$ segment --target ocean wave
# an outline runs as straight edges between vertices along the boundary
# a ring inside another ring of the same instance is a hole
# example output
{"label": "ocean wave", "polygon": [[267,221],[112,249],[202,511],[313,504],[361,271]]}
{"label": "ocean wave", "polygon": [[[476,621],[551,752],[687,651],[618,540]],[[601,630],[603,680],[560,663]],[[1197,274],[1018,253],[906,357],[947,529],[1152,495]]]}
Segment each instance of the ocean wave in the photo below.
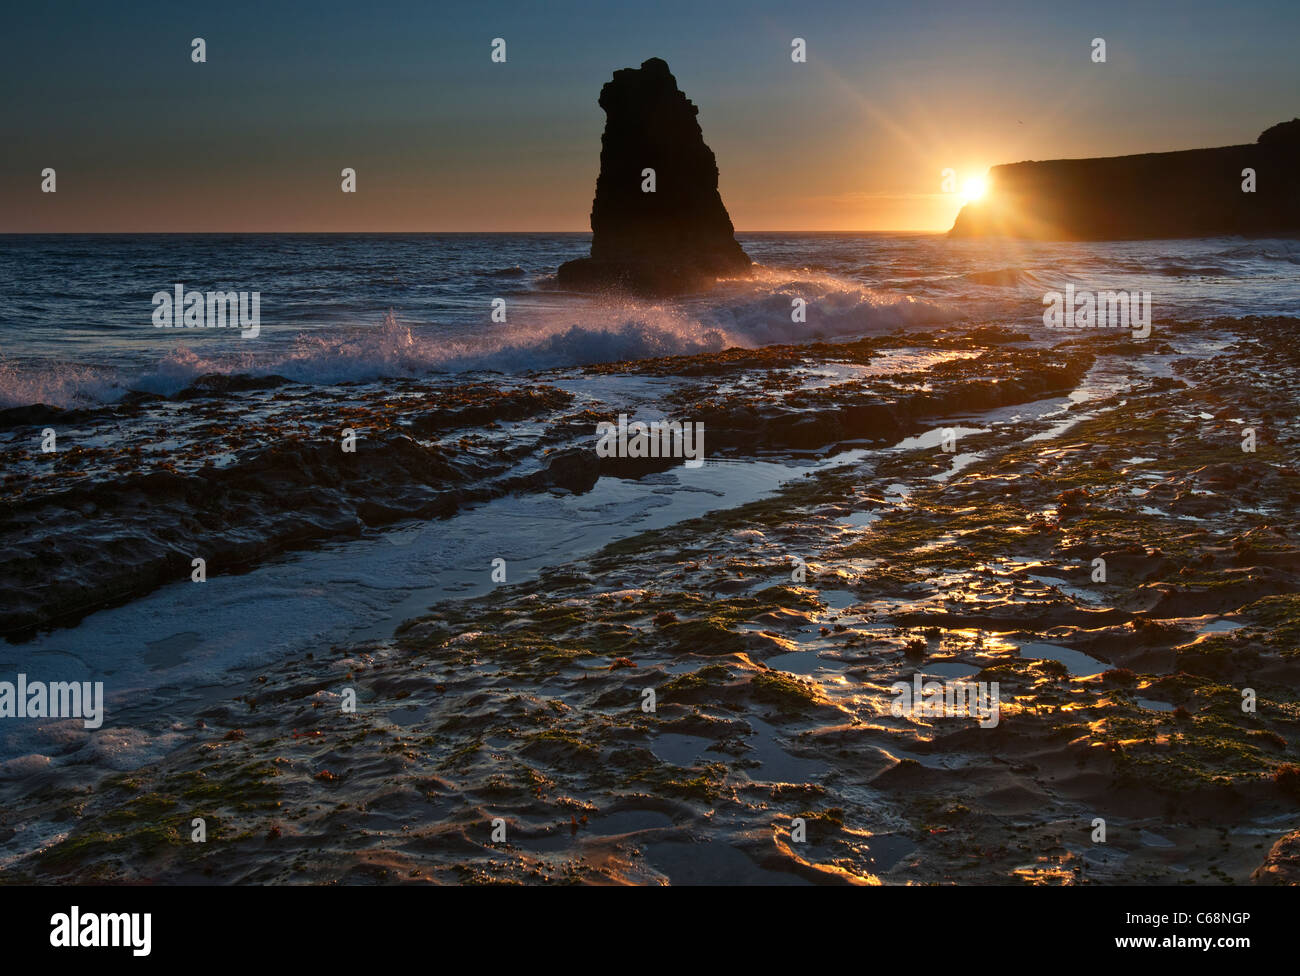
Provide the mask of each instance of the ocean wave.
{"label": "ocean wave", "polygon": [[[467,371],[521,372],[720,351],[726,348],[821,340],[942,324],[962,317],[956,309],[904,295],[876,291],[823,274],[793,273],[759,269],[753,278],[722,281],[717,292],[676,302],[607,301],[585,298],[536,304],[512,311],[513,324],[472,331],[407,323],[391,310],[378,325],[301,332],[279,348],[254,347],[259,352],[207,353],[186,345],[173,348],[149,370],[127,379],[119,369],[72,365],[26,372],[13,364],[0,363],[0,406],[42,403],[66,408],[118,400],[130,390],[172,397],[210,374],[284,377],[300,383],[327,384]],[[796,298],[806,302],[806,322],[792,321]]]}
{"label": "ocean wave", "polygon": [[[300,336],[292,353],[261,368],[300,381],[317,383],[476,370],[519,372],[719,351],[729,347],[753,348],[762,345],[829,339],[948,322],[960,317],[954,309],[906,296],[883,294],[827,276],[797,277],[759,271],[754,279],[722,281],[717,294],[679,302],[577,300],[573,303],[532,307],[519,314],[520,323],[497,331],[466,333],[436,333],[406,325],[391,313],[378,328],[358,330],[346,336],[314,334]],[[806,301],[806,322],[793,322],[794,300]]]}
{"label": "ocean wave", "polygon": [[93,406],[116,401],[127,392],[128,388],[119,372],[113,368],[65,363],[35,368],[25,367],[9,359],[2,359],[0,363],[0,409],[42,404],[68,409]]}
{"label": "ocean wave", "polygon": [[968,272],[959,276],[962,280],[977,284],[1008,287],[1037,281],[1032,272],[1021,268],[1009,267],[1006,268]]}
{"label": "ocean wave", "polygon": [[1277,240],[1246,242],[1215,253],[1213,256],[1238,260],[1249,259],[1277,261],[1300,265],[1300,241]]}
{"label": "ocean wave", "polygon": [[1230,275],[1234,273],[1228,269],[1217,266],[1192,266],[1170,263],[1160,267],[1145,269],[1159,275],[1173,277],[1217,277]]}

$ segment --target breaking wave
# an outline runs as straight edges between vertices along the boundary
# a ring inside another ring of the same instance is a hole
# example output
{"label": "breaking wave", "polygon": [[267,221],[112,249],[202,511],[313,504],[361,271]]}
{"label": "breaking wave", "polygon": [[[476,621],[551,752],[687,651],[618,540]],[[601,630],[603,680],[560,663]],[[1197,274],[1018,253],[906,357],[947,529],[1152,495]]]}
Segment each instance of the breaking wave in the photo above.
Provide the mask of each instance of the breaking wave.
{"label": "breaking wave", "polygon": [[[822,340],[936,325],[959,318],[957,311],[940,304],[868,289],[825,275],[799,276],[760,270],[754,279],[722,281],[717,293],[676,301],[606,301],[577,297],[558,301],[554,295],[524,299],[512,306],[510,324],[468,328],[406,321],[391,310],[379,324],[298,332],[277,341],[273,327],[262,327],[270,341],[252,351],[208,353],[189,345],[176,346],[146,371],[129,375],[119,368],[66,365],[31,371],[0,361],[0,407],[43,403],[67,408],[114,401],[132,390],[169,396],[179,392],[205,374],[280,376],[312,385],[467,371],[521,372],[718,351],[727,348]],[[794,322],[795,299],[806,301],[806,321]]]}

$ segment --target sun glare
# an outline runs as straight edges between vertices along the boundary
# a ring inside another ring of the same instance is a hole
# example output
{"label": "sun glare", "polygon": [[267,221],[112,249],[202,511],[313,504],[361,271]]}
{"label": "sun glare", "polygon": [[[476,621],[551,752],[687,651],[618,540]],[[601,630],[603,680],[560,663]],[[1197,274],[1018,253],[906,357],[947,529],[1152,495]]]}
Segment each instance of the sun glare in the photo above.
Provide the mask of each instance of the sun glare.
{"label": "sun glare", "polygon": [[971,177],[964,181],[962,195],[963,203],[968,203],[979,199],[984,196],[987,186],[984,179],[977,177]]}

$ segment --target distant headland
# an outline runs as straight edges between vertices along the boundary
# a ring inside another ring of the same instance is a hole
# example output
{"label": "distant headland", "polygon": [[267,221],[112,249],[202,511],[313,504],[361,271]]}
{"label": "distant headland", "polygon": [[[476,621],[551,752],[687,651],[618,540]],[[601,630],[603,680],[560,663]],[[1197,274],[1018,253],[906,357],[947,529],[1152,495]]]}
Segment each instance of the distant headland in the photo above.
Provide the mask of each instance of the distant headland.
{"label": "distant headland", "polygon": [[1259,236],[1300,234],[1300,118],[1269,127],[1254,144],[1113,157],[1020,162],[991,168],[985,196],[964,206],[949,233],[952,237],[1004,236],[1048,240],[1101,240],[1232,235]]}

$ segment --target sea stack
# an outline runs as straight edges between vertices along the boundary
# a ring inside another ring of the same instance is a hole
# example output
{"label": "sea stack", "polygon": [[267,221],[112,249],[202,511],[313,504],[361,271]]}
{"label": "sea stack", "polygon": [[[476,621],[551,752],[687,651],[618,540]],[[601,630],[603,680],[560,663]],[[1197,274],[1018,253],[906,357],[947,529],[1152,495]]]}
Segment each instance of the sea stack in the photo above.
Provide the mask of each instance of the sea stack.
{"label": "sea stack", "polygon": [[985,197],[962,208],[949,235],[956,237],[1006,236],[1047,240],[1103,240],[1232,235],[1255,236],[1292,235],[1300,232],[1300,118],[1269,127],[1254,144],[1115,157],[1022,162],[992,168]]}
{"label": "sea stack", "polygon": [[586,291],[620,289],[639,294],[662,295],[698,290],[714,283],[718,277],[748,275],[753,264],[734,237],[734,228],[718,191],[719,174],[714,154],[705,143],[697,118],[698,108],[680,91],[666,61],[653,57],[636,68],[617,70],[603,87],[598,101],[606,116],[595,196],[590,221],[593,234],[590,257],[567,262],[560,266],[556,282],[561,287]]}

